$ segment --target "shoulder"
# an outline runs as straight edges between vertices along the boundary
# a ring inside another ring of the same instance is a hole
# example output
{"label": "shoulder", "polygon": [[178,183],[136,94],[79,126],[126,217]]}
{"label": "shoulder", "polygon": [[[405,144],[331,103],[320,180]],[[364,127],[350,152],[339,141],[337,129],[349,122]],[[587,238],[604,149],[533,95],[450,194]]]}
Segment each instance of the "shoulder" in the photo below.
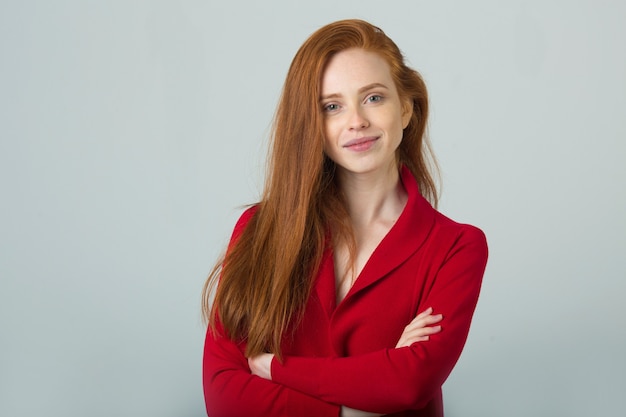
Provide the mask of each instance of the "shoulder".
{"label": "shoulder", "polygon": [[458,222],[435,210],[434,223],[432,234],[435,239],[439,238],[447,241],[450,249],[450,254],[456,253],[460,250],[473,252],[480,258],[486,261],[488,254],[488,247],[487,238],[484,232],[480,228],[470,224],[462,223]]}
{"label": "shoulder", "polygon": [[231,239],[231,243],[237,239],[243,232],[250,221],[258,210],[258,203],[247,207],[240,216],[235,225],[232,234]]}
{"label": "shoulder", "polygon": [[479,241],[486,242],[486,235],[479,227],[469,224],[458,222],[435,210],[435,226],[443,232],[456,235],[465,240]]}
{"label": "shoulder", "polygon": [[436,241],[442,244],[444,247],[452,241],[473,242],[480,245],[487,246],[487,242],[486,237],[483,231],[477,227],[470,224],[462,223],[455,221],[443,214],[433,207],[429,201],[419,192],[419,188],[415,178],[407,168],[403,166],[402,175],[402,181],[409,196],[409,201],[407,204],[407,219],[402,225],[408,227],[420,234],[424,240]]}
{"label": "shoulder", "polygon": [[254,205],[247,206],[240,216],[236,223],[235,228],[236,229],[243,227],[249,223],[249,222],[258,210],[259,205],[257,204],[252,204]]}

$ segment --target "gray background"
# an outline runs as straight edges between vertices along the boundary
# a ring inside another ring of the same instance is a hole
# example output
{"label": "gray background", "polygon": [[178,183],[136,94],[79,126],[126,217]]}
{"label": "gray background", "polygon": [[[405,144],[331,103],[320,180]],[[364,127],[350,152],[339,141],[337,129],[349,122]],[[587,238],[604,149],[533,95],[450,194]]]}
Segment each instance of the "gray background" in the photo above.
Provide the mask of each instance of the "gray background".
{"label": "gray background", "polygon": [[488,234],[491,256],[474,325],[463,356],[444,388],[448,416],[622,416],[626,405],[626,283],[626,47],[626,2],[601,0],[547,1],[264,1],[1,1],[0,15],[0,416],[202,416],[201,360],[204,332],[199,313],[200,290],[209,270],[225,243],[242,204],[256,201],[262,180],[268,128],[288,65],[300,44],[317,28],[339,18],[360,17],[383,27],[425,77],[432,99],[431,137],[442,168],[444,184],[441,210],[453,218],[480,226]]}

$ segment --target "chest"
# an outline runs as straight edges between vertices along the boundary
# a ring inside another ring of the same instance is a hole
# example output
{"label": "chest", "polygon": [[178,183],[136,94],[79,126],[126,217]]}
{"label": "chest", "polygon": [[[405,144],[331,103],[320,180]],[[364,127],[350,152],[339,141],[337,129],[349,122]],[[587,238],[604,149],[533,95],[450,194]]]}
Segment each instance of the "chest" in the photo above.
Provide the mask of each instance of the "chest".
{"label": "chest", "polygon": [[336,246],[333,252],[333,258],[336,295],[336,303],[339,304],[345,297],[353,286],[375,251],[387,234],[392,226],[393,222],[381,223],[367,230],[355,233],[356,246],[353,258],[351,256],[349,248],[346,244],[340,244]]}
{"label": "chest", "polygon": [[418,252],[398,265],[388,265],[390,271],[378,277],[369,265],[365,266],[353,286],[346,290],[343,298],[339,300],[336,294],[342,290],[336,287],[334,256],[330,255],[324,260],[301,322],[286,351],[296,355],[345,356],[369,352],[383,348],[393,348],[405,327],[423,308],[436,276],[436,268],[432,262],[426,263],[422,254]]}

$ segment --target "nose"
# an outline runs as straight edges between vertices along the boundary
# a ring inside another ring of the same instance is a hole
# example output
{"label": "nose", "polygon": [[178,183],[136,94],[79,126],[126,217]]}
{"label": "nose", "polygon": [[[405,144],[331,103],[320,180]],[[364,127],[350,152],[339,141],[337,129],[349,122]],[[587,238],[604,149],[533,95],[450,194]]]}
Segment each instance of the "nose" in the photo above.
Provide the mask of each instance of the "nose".
{"label": "nose", "polygon": [[350,130],[360,130],[369,127],[369,122],[366,116],[361,108],[357,107],[350,113],[349,126]]}

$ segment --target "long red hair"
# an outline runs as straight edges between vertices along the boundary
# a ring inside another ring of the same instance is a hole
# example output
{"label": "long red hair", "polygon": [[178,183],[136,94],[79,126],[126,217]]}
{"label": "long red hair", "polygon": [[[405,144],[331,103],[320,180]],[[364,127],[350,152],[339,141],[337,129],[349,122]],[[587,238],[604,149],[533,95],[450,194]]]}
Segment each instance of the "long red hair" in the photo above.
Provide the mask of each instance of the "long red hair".
{"label": "long red hair", "polygon": [[[354,250],[354,240],[345,204],[335,181],[335,164],[323,153],[324,122],[320,104],[320,82],[325,66],[334,54],[350,48],[358,48],[377,53],[387,61],[401,98],[413,100],[413,113],[398,151],[398,161],[409,168],[417,180],[420,191],[433,205],[437,205],[437,188],[431,172],[436,166],[425,135],[428,113],[428,100],[426,87],[420,75],[405,64],[401,51],[381,29],[361,20],[343,20],[324,26],[308,38],[296,54],[289,69],[273,125],[265,188],[257,210],[226,254],[216,265],[205,283],[202,304],[204,316],[214,332],[219,319],[228,338],[246,342],[246,355],[250,357],[263,352],[271,352],[281,357],[281,340],[290,326],[296,326],[309,296],[313,278],[317,272],[331,232],[334,241],[343,240]],[[212,304],[211,299],[212,290],[219,280]]]}

